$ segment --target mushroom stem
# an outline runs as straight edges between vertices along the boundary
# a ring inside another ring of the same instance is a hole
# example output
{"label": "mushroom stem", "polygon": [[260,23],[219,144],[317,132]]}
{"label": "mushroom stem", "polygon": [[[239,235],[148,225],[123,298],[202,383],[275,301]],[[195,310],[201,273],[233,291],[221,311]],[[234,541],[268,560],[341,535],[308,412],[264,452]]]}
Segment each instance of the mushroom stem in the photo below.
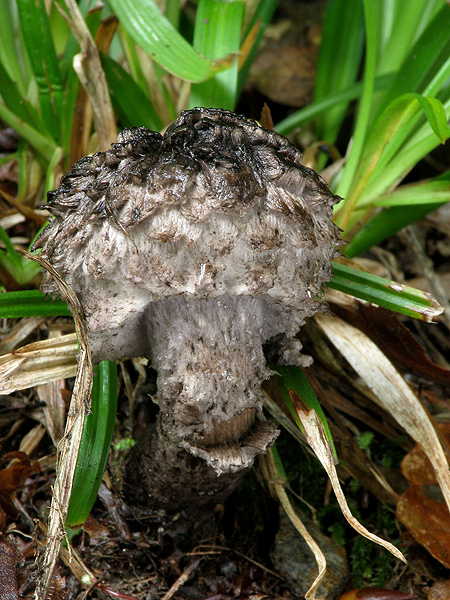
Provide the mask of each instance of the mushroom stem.
{"label": "mushroom stem", "polygon": [[[156,402],[160,408],[157,423],[137,444],[131,456],[128,471],[128,481],[134,494],[139,489],[140,501],[171,512],[190,506],[200,506],[221,501],[239,481],[243,471],[252,465],[256,456],[265,450],[275,440],[277,433],[273,425],[264,421],[261,412],[263,401],[260,383],[270,375],[261,346],[273,328],[266,325],[267,307],[262,300],[245,296],[229,297],[225,296],[215,299],[193,300],[177,297],[153,303],[145,316],[151,361],[158,373]],[[279,309],[273,307],[272,324],[276,322]]]}

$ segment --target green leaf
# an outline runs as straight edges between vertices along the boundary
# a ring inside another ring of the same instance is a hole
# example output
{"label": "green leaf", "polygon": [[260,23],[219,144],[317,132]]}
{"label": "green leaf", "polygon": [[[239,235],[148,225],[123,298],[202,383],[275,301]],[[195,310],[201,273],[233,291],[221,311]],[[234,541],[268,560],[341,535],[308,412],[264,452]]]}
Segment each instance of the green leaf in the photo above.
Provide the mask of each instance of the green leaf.
{"label": "green leaf", "polygon": [[25,285],[31,281],[40,271],[40,266],[30,261],[19,254],[10,240],[6,231],[0,226],[0,239],[3,243],[6,249],[5,251],[0,249],[0,266],[7,271],[16,282],[20,285]]}
{"label": "green leaf", "polygon": [[[364,72],[363,89],[352,139],[352,144],[349,153],[336,193],[340,196],[345,198],[347,195],[352,183],[359,164],[360,159],[364,149],[367,132],[370,125],[370,113],[374,90],[375,72],[377,53],[377,42],[379,26],[379,21],[375,3],[370,0],[363,0],[366,36],[366,46]],[[347,215],[346,206],[352,206],[351,202],[347,202],[338,223],[341,228],[345,230]]]}
{"label": "green leaf", "polygon": [[107,0],[119,19],[122,25],[133,39],[158,63],[171,73],[185,80],[195,82],[205,81],[228,64],[214,64],[195,52],[191,45],[178,33],[160,11],[153,0]]}
{"label": "green leaf", "polygon": [[65,302],[61,300],[52,300],[37,290],[30,290],[28,291],[23,291],[0,293],[0,318],[18,318],[36,316],[72,316]]}
{"label": "green leaf", "polygon": [[[347,89],[355,82],[360,68],[364,37],[364,18],[361,0],[328,0],[322,32],[322,36],[316,73],[314,102],[322,101]],[[317,138],[334,144],[348,105],[348,100],[321,114],[316,120],[316,130]]]}
{"label": "green leaf", "polygon": [[145,126],[154,131],[160,131],[163,126],[162,121],[151,103],[150,99],[129,74],[115,61],[107,55],[102,54],[102,63],[108,83],[110,94],[115,108],[119,114],[124,127],[135,126]]}
{"label": "green leaf", "polygon": [[22,97],[26,94],[27,88],[20,62],[20,53],[17,49],[15,32],[16,30],[14,15],[15,9],[15,3],[11,2],[0,2],[0,60],[7,72],[9,76],[17,85],[19,92]]}
{"label": "green leaf", "polygon": [[21,30],[32,68],[38,87],[42,118],[47,129],[52,135],[55,140],[59,140],[59,118],[62,113],[63,87],[56,52],[54,47],[50,25],[43,0],[16,0],[19,12]]}
{"label": "green leaf", "polygon": [[375,181],[378,189],[387,190],[392,181],[385,176],[389,171],[389,165],[414,127],[422,111],[431,120],[430,127],[434,126],[439,133],[448,136],[448,130],[444,107],[440,101],[432,98],[424,98],[416,93],[402,95],[395,99],[385,110],[371,128],[358,169],[354,177],[353,183],[345,201],[340,203],[336,220],[337,225],[343,229],[347,227],[360,198],[367,202],[374,197],[373,190],[370,196],[367,192],[371,181]]}
{"label": "green leaf", "polygon": [[2,119],[30,144],[47,162],[51,160],[58,146],[50,136],[43,134],[35,128],[25,122],[12,111],[4,105],[0,103],[0,118]]}
{"label": "green leaf", "polygon": [[351,258],[359,255],[373,246],[377,245],[386,239],[390,237],[405,227],[419,220],[442,205],[441,203],[432,203],[424,205],[410,206],[405,211],[405,207],[395,206],[387,209],[376,215],[364,226],[359,231],[345,248],[345,255]]}
{"label": "green leaf", "polygon": [[8,109],[16,114],[16,116],[33,126],[38,128],[43,126],[35,110],[28,100],[21,95],[15,82],[10,77],[2,63],[0,63],[0,95]]}
{"label": "green leaf", "polygon": [[450,201],[450,182],[447,180],[433,180],[422,183],[419,183],[403,186],[388,194],[383,195],[373,200],[371,204],[377,207],[391,207],[396,206],[403,207],[405,211],[409,210],[410,206],[415,205],[428,205],[432,204],[434,207],[439,204],[443,204]]}
{"label": "green leaf", "polygon": [[445,142],[449,135],[449,128],[447,124],[447,119],[444,107],[441,101],[435,98],[422,96],[417,93],[415,96],[421,105],[424,111],[428,121],[433,131],[441,141],[441,144]]}
{"label": "green leaf", "polygon": [[66,525],[71,528],[82,525],[88,517],[96,498],[106,466],[114,428],[117,408],[117,367],[115,362],[109,361],[102,361],[95,369],[93,381],[91,411],[85,418],[83,430],[74,478],[70,502],[67,515]]}
{"label": "green leaf", "polygon": [[204,106],[234,110],[237,99],[238,77],[238,67],[237,56],[240,44],[240,33],[244,16],[245,4],[241,2],[231,2],[216,0],[200,0],[197,10],[193,45],[195,49],[209,60],[221,58],[234,54],[235,58],[231,66],[226,70],[216,74],[205,82],[191,85],[190,108]]}
{"label": "green leaf", "polygon": [[429,322],[444,310],[428,293],[371,274],[333,261],[334,278],[327,285],[329,287],[350,295],[405,315]]}
{"label": "green leaf", "polygon": [[[389,147],[391,157],[389,161],[385,161],[385,157],[390,155],[387,153],[383,154],[383,161],[374,170],[369,182],[364,185],[364,193],[361,200],[366,203],[385,193],[403,179],[417,163],[439,145],[439,141],[436,135],[431,129],[430,125],[427,120],[416,132],[411,135],[403,145],[400,151],[393,156]],[[444,105],[446,112],[450,112],[450,100],[447,100]]]}
{"label": "green leaf", "polygon": [[[417,92],[423,95],[434,96],[448,76],[448,67],[450,59],[450,40],[448,34],[450,27],[450,10],[444,2],[442,8],[433,17],[419,38],[411,48],[396,76],[393,80],[377,111],[378,116],[393,101],[399,96],[405,93]],[[399,26],[402,36],[405,24],[401,15]],[[422,15],[418,9],[421,19]],[[417,10],[415,6],[412,10]],[[385,60],[389,61],[389,57]]]}
{"label": "green leaf", "polygon": [[[286,135],[304,123],[325,112],[329,111],[329,109],[342,104],[347,104],[352,100],[360,98],[363,87],[361,81],[340,92],[327,96],[320,100],[316,100],[310,104],[282,120],[275,126],[275,130],[281,134]],[[374,90],[377,91],[385,88],[392,78],[392,74],[376,77],[374,84]]]}
{"label": "green leaf", "polygon": [[275,380],[288,406],[291,413],[300,429],[303,430],[300,423],[298,416],[288,392],[291,390],[295,392],[309,409],[313,409],[317,414],[324,428],[325,433],[333,452],[335,459],[337,459],[337,455],[330,429],[324,413],[317,398],[301,368],[297,366],[274,366],[270,366],[279,373],[280,377],[275,377]]}

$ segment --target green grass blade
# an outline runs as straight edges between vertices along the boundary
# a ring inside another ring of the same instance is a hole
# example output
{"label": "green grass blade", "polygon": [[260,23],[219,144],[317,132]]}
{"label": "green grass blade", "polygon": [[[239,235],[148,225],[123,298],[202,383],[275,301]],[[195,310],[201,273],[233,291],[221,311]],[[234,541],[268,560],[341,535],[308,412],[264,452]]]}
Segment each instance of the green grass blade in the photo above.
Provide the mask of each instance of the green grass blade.
{"label": "green grass blade", "polygon": [[108,83],[109,90],[114,106],[120,117],[123,127],[138,126],[145,126],[154,131],[160,131],[163,126],[162,122],[158,114],[152,105],[150,99],[134,80],[131,75],[122,68],[118,63],[108,56],[102,54],[102,63]]}
{"label": "green grass blade", "polygon": [[[364,34],[364,19],[361,0],[328,0],[322,32],[322,37],[316,74],[315,92],[314,101],[318,102],[343,91],[350,87],[356,80],[360,66],[363,48]],[[321,114],[316,120],[316,129],[317,137],[330,143],[334,143],[347,109],[348,100]]]}
{"label": "green grass blade", "polygon": [[337,459],[337,455],[332,436],[327,420],[320,404],[305,375],[300,367],[296,366],[274,366],[270,366],[279,373],[280,377],[275,376],[275,380],[298,426],[302,430],[298,416],[291,399],[289,395],[289,390],[294,391],[308,408],[314,410],[319,418],[324,428],[326,437],[329,442],[333,452],[335,459]]}
{"label": "green grass blade", "polygon": [[58,146],[52,138],[43,134],[35,128],[25,122],[6,106],[0,103],[0,117],[22,137],[27,140],[30,145],[48,162],[51,160]]}
{"label": "green grass blade", "polygon": [[38,88],[42,118],[46,127],[55,140],[59,140],[59,117],[62,113],[63,87],[47,14],[42,0],[38,0],[37,4],[34,0],[17,0],[20,18],[20,23],[24,41]]}
{"label": "green grass blade", "polygon": [[333,262],[334,277],[327,285],[331,288],[399,313],[421,320],[430,322],[436,316],[442,312],[442,308],[428,293],[371,274],[345,265]]}
{"label": "green grass blade", "polygon": [[14,33],[16,29],[14,15],[15,4],[11,2],[0,2],[0,61],[4,66],[10,78],[15,82],[22,97],[26,96],[27,88],[23,72],[20,62],[20,54],[19,45],[16,41]]}
{"label": "green grass blade", "polygon": [[180,17],[181,9],[180,4],[180,0],[167,0],[165,8],[165,15],[167,19],[177,31],[179,28]]}
{"label": "green grass blade", "polygon": [[[448,62],[450,54],[450,40],[448,34],[450,27],[450,11],[445,3],[431,21],[423,33],[411,49],[402,66],[393,80],[378,109],[378,115],[398,96],[409,92],[416,92],[430,96],[434,96],[445,78],[439,77],[443,64]],[[437,80],[430,86],[433,79]]]}
{"label": "green grass blade", "polygon": [[[332,94],[320,100],[316,100],[307,106],[297,111],[281,121],[275,126],[275,130],[283,135],[287,135],[302,124],[310,121],[321,114],[336,106],[343,104],[347,105],[351,101],[357,99],[361,96],[363,87],[362,82],[359,82],[336,94]],[[377,91],[385,88],[392,78],[393,74],[387,74],[376,78],[374,84],[374,90]]]}
{"label": "green grass blade", "polygon": [[387,13],[386,17],[383,21],[382,35],[384,39],[380,49],[380,56],[377,68],[377,73],[383,73],[395,70],[399,70],[407,55],[414,43],[433,16],[433,10],[427,10],[434,4],[434,13],[441,1],[436,2],[433,0],[416,0],[413,2],[400,2],[396,1],[384,2],[383,9],[383,13]]}
{"label": "green grass blade", "polygon": [[[369,203],[374,207],[391,207],[398,206],[408,210],[410,206],[425,205],[433,204],[435,206],[450,201],[450,181],[441,179],[435,179],[435,180],[408,185],[403,186],[390,193],[382,195]],[[364,208],[363,202],[359,208]]]}
{"label": "green grass blade", "polygon": [[[364,188],[364,202],[367,202],[387,192],[393,186],[401,181],[417,163],[439,145],[440,141],[429,125],[428,120],[405,142],[400,151],[395,154],[390,161],[383,160],[381,168],[379,164],[374,171],[369,181]],[[447,114],[449,114],[450,108],[450,100],[447,100],[444,105]]]}
{"label": "green grass blade", "polygon": [[0,318],[18,318],[36,316],[50,317],[51,316],[72,316],[65,302],[61,300],[52,300],[37,290],[30,290],[28,291],[23,291],[0,293]]}
{"label": "green grass blade", "polygon": [[417,94],[404,94],[395,99],[385,110],[373,126],[367,139],[362,157],[346,200],[340,204],[340,210],[337,214],[336,222],[343,230],[347,228],[360,199],[365,197],[366,203],[368,199],[366,191],[372,180],[376,181],[378,188],[385,191],[389,188],[390,180],[386,178],[387,167],[403,144],[423,111],[427,117],[430,126],[437,138],[436,146],[442,136],[445,140],[448,134],[447,120],[444,107],[439,100],[432,98],[424,98]]}
{"label": "green grass blade", "polygon": [[147,91],[147,82],[138,52],[136,43],[134,41],[124,28],[119,23],[118,34],[123,51],[126,58],[127,66],[132,77],[142,90]]}
{"label": "green grass blade", "polygon": [[26,123],[38,128],[43,126],[34,108],[26,98],[21,95],[15,82],[10,77],[3,64],[0,61],[0,95],[7,107]]}
{"label": "green grass blade", "polygon": [[240,35],[244,14],[245,6],[244,2],[229,2],[213,0],[200,0],[197,11],[193,45],[195,50],[210,60],[222,58],[235,53],[235,60],[229,68],[215,75],[204,82],[192,85],[189,103],[190,108],[204,106],[234,110],[237,100],[238,78],[238,65],[237,56],[240,44]]}
{"label": "green grass blade", "polygon": [[206,80],[228,64],[215,65],[196,52],[192,47],[172,26],[160,11],[153,0],[109,0],[110,5],[119,19],[122,25],[133,39],[158,63],[171,73],[187,81],[198,82]]}
{"label": "green grass blade", "polygon": [[379,244],[405,227],[419,220],[442,205],[439,201],[438,203],[434,203],[408,206],[406,210],[404,206],[396,206],[389,208],[374,216],[366,225],[362,227],[345,248],[345,255],[351,258],[359,255],[374,246]]}
{"label": "green grass blade", "polygon": [[[341,197],[346,198],[356,172],[362,152],[363,152],[367,131],[370,124],[370,115],[374,86],[376,61],[377,57],[377,43],[378,25],[375,4],[370,0],[363,0],[365,21],[366,37],[366,50],[364,72],[363,90],[353,135],[353,141],[346,164],[343,170],[341,179],[336,192]],[[342,222],[339,224],[344,230],[345,224],[346,212],[343,212]]]}
{"label": "green grass blade", "polygon": [[114,428],[117,408],[117,367],[115,362],[103,361],[95,369],[93,382],[92,393],[91,413],[85,417],[84,425],[73,483],[72,492],[65,525],[72,528],[82,525],[88,517],[96,498],[106,466]]}
{"label": "green grass blade", "polygon": [[0,239],[5,246],[5,250],[0,249],[0,266],[7,271],[12,278],[20,285],[25,285],[31,281],[40,271],[40,266],[37,264],[30,261],[18,253],[13,244],[12,244],[6,231],[0,226]]}

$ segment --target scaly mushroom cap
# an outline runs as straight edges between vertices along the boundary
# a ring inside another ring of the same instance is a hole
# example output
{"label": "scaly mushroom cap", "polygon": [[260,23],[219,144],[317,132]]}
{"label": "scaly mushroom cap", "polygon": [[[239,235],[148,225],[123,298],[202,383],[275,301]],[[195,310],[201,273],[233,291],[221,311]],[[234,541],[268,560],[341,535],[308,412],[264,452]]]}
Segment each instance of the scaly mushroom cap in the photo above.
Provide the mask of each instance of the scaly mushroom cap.
{"label": "scaly mushroom cap", "polygon": [[[49,209],[53,218],[35,244],[78,294],[84,308],[95,361],[148,354],[141,324],[151,304],[158,300],[182,296],[187,299],[209,299],[223,297],[262,297],[286,319],[288,337],[294,335],[304,319],[319,310],[323,302],[322,286],[332,278],[331,260],[339,240],[338,231],[331,221],[332,207],[337,199],[314,171],[301,165],[302,154],[282,136],[259,126],[256,122],[223,110],[202,108],[184,112],[162,136],[143,127],[122,131],[112,149],[78,161],[71,172],[63,177],[59,189],[49,193]],[[42,291],[57,296],[59,291],[48,274],[43,277]],[[280,327],[267,323],[262,334],[263,341],[279,334]]]}

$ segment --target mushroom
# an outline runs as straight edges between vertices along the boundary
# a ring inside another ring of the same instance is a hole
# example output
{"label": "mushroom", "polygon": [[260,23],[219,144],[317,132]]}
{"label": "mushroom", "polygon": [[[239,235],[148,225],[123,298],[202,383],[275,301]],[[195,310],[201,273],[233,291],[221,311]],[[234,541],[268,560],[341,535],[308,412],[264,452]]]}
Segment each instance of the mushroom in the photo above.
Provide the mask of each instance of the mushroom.
{"label": "mushroom", "polygon": [[[322,287],[332,276],[331,260],[339,240],[338,229],[331,222],[332,207],[337,200],[317,173],[301,165],[302,154],[282,136],[238,115],[223,110],[199,108],[183,112],[162,136],[143,127],[124,130],[110,150],[80,160],[62,179],[59,189],[49,193],[49,209],[53,217],[37,241],[43,255],[76,291],[84,310],[94,362],[145,355],[157,373],[157,392],[154,400],[160,408],[156,424],[149,428],[132,452],[127,476],[128,490],[133,499],[170,512],[222,501],[258,455],[273,443],[278,433],[274,425],[263,419],[261,383],[272,374],[266,363],[267,355],[283,364],[310,364],[296,335],[306,319],[324,307]],[[57,296],[59,292],[48,273],[43,278],[41,291]]]}

